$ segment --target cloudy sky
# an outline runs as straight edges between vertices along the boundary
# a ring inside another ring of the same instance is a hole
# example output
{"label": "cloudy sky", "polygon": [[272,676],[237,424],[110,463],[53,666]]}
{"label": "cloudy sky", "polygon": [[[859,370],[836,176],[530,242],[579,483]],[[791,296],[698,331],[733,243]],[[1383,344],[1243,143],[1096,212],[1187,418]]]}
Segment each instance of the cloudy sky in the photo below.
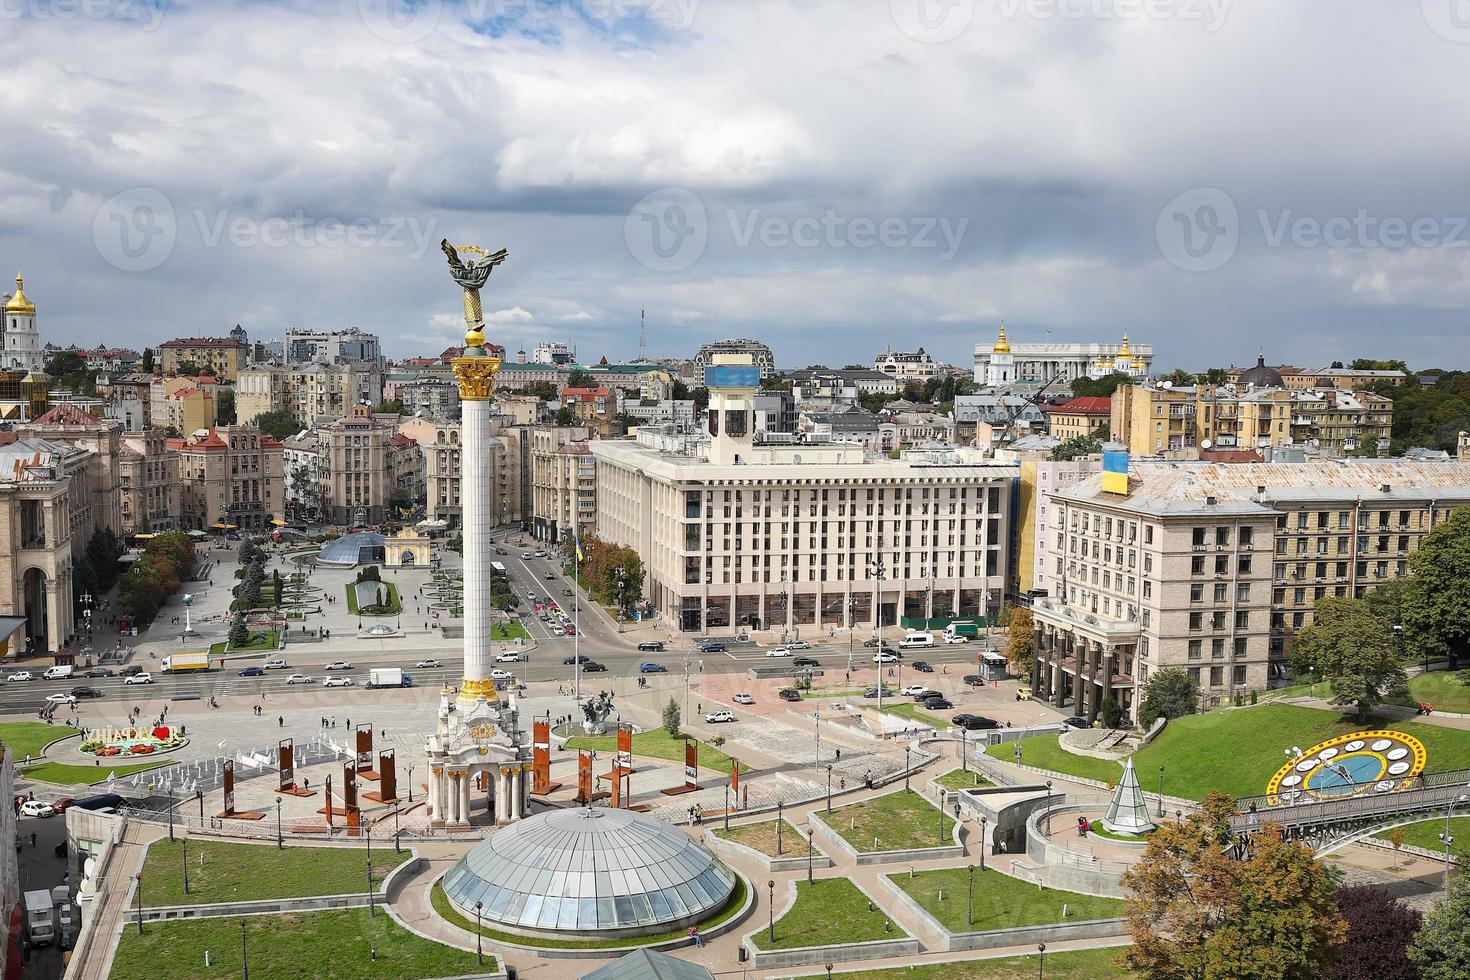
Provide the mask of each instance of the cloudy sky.
{"label": "cloudy sky", "polygon": [[178,335],[220,335],[239,322],[255,337],[279,336],[286,326],[373,329],[392,355],[438,350],[462,332],[458,299],[436,244],[442,238],[511,250],[486,293],[492,336],[514,350],[549,338],[575,343],[583,359],[636,355],[640,306],[647,308],[650,353],[687,355],[709,338],[753,335],[769,342],[782,366],[866,361],[885,346],[924,346],[958,364],[1005,319],[1014,340],[1150,340],[1160,368],[1252,361],[1259,346],[1274,360],[1309,365],[1355,356],[1403,356],[1416,366],[1470,366],[1470,198],[1464,174],[1470,131],[1470,4],[1463,0],[480,0],[352,0],[158,3],[154,0],[0,0],[0,268],[23,268],[47,341],[143,345]]}

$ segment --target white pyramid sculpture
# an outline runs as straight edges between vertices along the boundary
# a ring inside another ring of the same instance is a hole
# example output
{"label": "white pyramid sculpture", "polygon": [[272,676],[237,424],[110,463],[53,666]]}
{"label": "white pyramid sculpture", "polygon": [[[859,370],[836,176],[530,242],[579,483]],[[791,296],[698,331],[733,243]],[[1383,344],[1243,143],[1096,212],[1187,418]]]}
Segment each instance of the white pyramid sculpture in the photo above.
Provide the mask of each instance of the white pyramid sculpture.
{"label": "white pyramid sculpture", "polygon": [[1131,756],[1126,761],[1123,776],[1115,790],[1107,812],[1102,822],[1107,830],[1114,833],[1141,835],[1149,833],[1157,828],[1150,818],[1148,806],[1140,787]]}

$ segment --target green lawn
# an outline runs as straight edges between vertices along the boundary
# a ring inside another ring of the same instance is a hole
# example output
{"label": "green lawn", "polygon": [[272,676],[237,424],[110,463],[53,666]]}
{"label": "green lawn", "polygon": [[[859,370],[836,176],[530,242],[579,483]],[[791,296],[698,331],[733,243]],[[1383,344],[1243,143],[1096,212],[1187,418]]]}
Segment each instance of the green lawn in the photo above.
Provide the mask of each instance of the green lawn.
{"label": "green lawn", "polygon": [[884,713],[893,714],[917,723],[939,729],[947,728],[948,722],[941,718],[920,709],[917,703],[909,701],[900,701],[890,705],[886,703],[883,709]]}
{"label": "green lawn", "polygon": [[226,641],[216,642],[210,646],[210,655],[227,653],[264,652],[276,650],[279,645],[279,633],[273,629],[265,630],[250,630],[250,641],[240,646],[232,646]]}
{"label": "green lawn", "polygon": [[[950,962],[932,965],[901,967],[841,974],[841,980],[1031,980],[1039,975],[1039,957],[1034,955]],[[1124,980],[1136,975],[1117,964],[1123,949],[1115,947],[1051,953],[1045,956],[1045,976],[1051,980]],[[823,975],[813,974],[808,980],[814,980]]]}
{"label": "green lawn", "polygon": [[917,792],[900,791],[834,810],[831,814],[823,814],[822,819],[859,852],[866,852],[952,846],[954,821]]}
{"label": "green lawn", "polygon": [[1413,703],[1428,703],[1436,709],[1456,713],[1470,713],[1470,687],[1456,682],[1455,673],[1444,671],[1413,676],[1409,681],[1409,690]]}
{"label": "green lawn", "polygon": [[22,774],[27,778],[60,785],[82,785],[105,781],[109,775],[115,775],[118,779],[165,765],[167,761],[159,760],[141,763],[115,766],[91,766],[46,762],[25,768]]}
{"label": "green lawn", "polygon": [[396,585],[390,582],[380,582],[387,590],[387,603],[383,607],[375,609],[371,607],[359,611],[354,585],[357,583],[348,583],[345,587],[349,612],[354,615],[377,616],[394,616],[400,614],[402,609]]}
{"label": "green lawn", "polygon": [[960,768],[946,773],[934,781],[942,787],[948,790],[957,790],[982,786],[993,786],[992,782],[973,770],[967,770]]}
{"label": "green lawn", "polygon": [[777,854],[777,820],[767,820],[757,823],[732,827],[727,831],[717,827],[714,834],[720,837],[745,846],[771,857],[807,857],[808,841],[806,835],[788,821],[782,820],[781,853]]}
{"label": "green lawn", "polygon": [[529,638],[529,634],[522,622],[517,619],[512,619],[507,622],[496,623],[492,632],[492,639],[510,641]]}
{"label": "green lawn", "polygon": [[[1437,852],[1443,852],[1443,846],[1438,836],[1445,830],[1445,821],[1441,819],[1433,819],[1403,826],[1403,845],[1423,848]],[[1450,831],[1454,839],[1451,851],[1463,851],[1470,843],[1470,816],[1452,818],[1450,822]],[[1386,840],[1390,831],[1384,831],[1375,835],[1380,839]]]}
{"label": "green lawn", "polygon": [[[477,968],[475,953],[430,942],[396,925],[383,910],[372,917],[366,908],[279,915],[213,918],[145,924],[142,937],[132,925],[123,931],[110,976],[119,980],[232,980],[243,975],[241,922],[244,926],[249,968],[255,976],[274,978],[307,978],[327,980],[365,980],[446,977],[496,971],[495,957],[486,954],[483,968]],[[210,967],[205,967],[205,950],[210,953]]]}
{"label": "green lawn", "polygon": [[[1295,746],[1305,749],[1334,736],[1380,726],[1412,735],[1426,745],[1428,772],[1470,768],[1470,732],[1412,721],[1389,722],[1379,718],[1364,724],[1330,711],[1293,705],[1273,704],[1246,709],[1217,711],[1173,720],[1157,739],[1133,757],[1144,791],[1152,793],[1158,790],[1158,766],[1166,765],[1164,792],[1195,800],[1214,787],[1239,797],[1263,794],[1272,775],[1284,762],[1284,749]],[[1060,749],[1056,735],[1028,738],[1022,741],[1024,763],[1063,773],[1102,780],[1118,778],[1122,770],[1117,763],[1074,755]],[[1013,761],[1011,744],[991,746],[986,752],[999,759]]]}
{"label": "green lawn", "polygon": [[[624,948],[654,944],[686,936],[688,927],[657,934],[616,939],[574,940],[554,940],[509,934],[492,928],[481,923],[479,933],[492,941],[554,949],[581,949]],[[431,890],[431,904],[436,913],[458,927],[472,934],[476,932],[475,922],[461,914],[449,900],[440,883],[436,882]],[[699,924],[700,929],[710,929],[730,919],[743,907],[748,894],[745,880],[737,875],[736,884],[725,907]]]}
{"label": "green lawn", "polygon": [[33,758],[40,756],[47,745],[61,739],[79,734],[76,730],[63,725],[50,725],[34,722],[16,722],[12,723],[0,723],[0,741],[11,749],[13,761],[18,765],[29,755]]}
{"label": "green lawn", "polygon": [[[974,882],[973,925],[968,925],[967,912],[968,873],[963,867],[917,873],[912,877],[906,872],[889,874],[889,880],[914,899],[952,932],[976,931],[1120,917],[1126,904],[1119,899],[1093,897],[1082,894],[1037,887],[989,868],[976,871]],[[1066,918],[1062,913],[1064,904],[1067,908]]]}
{"label": "green lawn", "polygon": [[1103,838],[1129,843],[1145,843],[1149,835],[1141,835],[1118,833],[1114,833],[1105,828],[1100,819],[1095,819],[1090,822],[1089,832]]}
{"label": "green lawn", "polygon": [[[190,892],[185,896],[182,885],[183,841],[162,839],[149,847],[144,867],[144,905],[161,906],[356,893],[365,891],[367,853],[363,847],[289,847],[279,851],[273,844],[254,845],[191,839],[188,846]],[[373,849],[374,878],[378,881],[411,856],[407,853],[395,854],[390,843]]]}
{"label": "green lawn", "polygon": [[[646,732],[633,734],[634,767],[637,768],[639,756],[681,763],[684,759],[684,745],[689,736],[683,733],[676,737],[669,736],[666,730],[660,727]],[[729,775],[732,760],[728,755],[704,742],[699,742],[699,766],[701,770],[709,770]],[[610,755],[616,751],[614,735],[602,736],[583,736],[569,739],[565,745],[568,750],[593,750]],[[749,771],[749,767],[742,764],[741,773]]]}
{"label": "green lawn", "polygon": [[[801,947],[835,945],[877,940],[905,938],[907,934],[872,903],[858,887],[845,877],[819,879],[811,885],[798,879],[796,901],[775,923],[775,942],[771,943],[769,930],[762,929],[753,934],[752,939],[758,949],[788,949]],[[783,901],[782,895],[777,894],[777,905]]]}

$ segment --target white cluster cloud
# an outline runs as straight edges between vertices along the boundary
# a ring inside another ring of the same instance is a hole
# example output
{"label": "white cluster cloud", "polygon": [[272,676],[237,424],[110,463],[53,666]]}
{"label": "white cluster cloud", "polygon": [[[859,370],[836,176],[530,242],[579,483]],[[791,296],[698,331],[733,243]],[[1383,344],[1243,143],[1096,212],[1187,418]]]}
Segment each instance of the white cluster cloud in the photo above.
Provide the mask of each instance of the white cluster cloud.
{"label": "white cluster cloud", "polygon": [[[772,343],[782,364],[864,360],[883,345],[919,343],[960,364],[1003,316],[1018,337],[1097,339],[1127,332],[1154,342],[1161,366],[1243,361],[1261,344],[1282,361],[1314,361],[1329,351],[1446,363],[1466,302],[1466,246],[1449,238],[1424,245],[1273,243],[1265,232],[1285,211],[1323,221],[1369,209],[1375,216],[1452,223],[1470,210],[1458,166],[1470,137],[1463,97],[1470,47],[1435,5],[1223,0],[354,0],[260,4],[110,0],[86,7],[107,16],[54,16],[66,0],[14,0],[0,10],[0,258],[24,267],[49,340],[145,342],[245,325],[254,336],[278,335],[287,324],[376,329],[394,354],[455,340],[458,302],[436,246],[438,239],[509,246],[513,257],[491,280],[492,332],[512,350],[546,339],[571,339],[584,357],[633,355],[644,306],[653,349],[683,354],[716,335],[758,335]],[[636,203],[663,188],[681,189],[683,205],[639,214]],[[1190,203],[1199,187],[1223,191],[1234,220]],[[952,249],[925,247],[924,229],[964,227]],[[139,212],[139,188],[165,201]],[[759,219],[774,233],[743,236]]]}

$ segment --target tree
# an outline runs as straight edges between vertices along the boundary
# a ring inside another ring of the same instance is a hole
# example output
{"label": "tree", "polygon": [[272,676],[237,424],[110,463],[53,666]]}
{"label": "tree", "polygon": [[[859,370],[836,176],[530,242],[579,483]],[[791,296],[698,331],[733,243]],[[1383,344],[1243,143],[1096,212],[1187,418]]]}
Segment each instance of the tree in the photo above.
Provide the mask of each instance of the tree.
{"label": "tree", "polygon": [[1470,580],[1470,508],[1460,508],[1425,536],[1418,551],[1409,557],[1409,567],[1415,586],[1405,594],[1402,608],[1404,631],[1425,653],[1449,657],[1451,671],[1459,668],[1458,658],[1470,637],[1470,589],[1465,586]]}
{"label": "tree", "polygon": [[1071,438],[1061,443],[1052,449],[1050,456],[1052,460],[1067,461],[1096,454],[1102,452],[1102,444],[1100,439],[1092,435],[1079,435]]}
{"label": "tree", "polygon": [[596,386],[593,377],[588,371],[581,368],[573,368],[569,373],[566,386],[573,388],[582,388]]}
{"label": "tree", "polygon": [[141,364],[142,372],[146,374],[152,374],[155,366],[155,355],[152,348],[145,347],[142,353],[142,359]]}
{"label": "tree", "polygon": [[59,378],[73,374],[86,373],[88,369],[86,361],[81,355],[73,351],[65,350],[56,353],[45,362],[44,369],[45,373],[55,378]]}
{"label": "tree", "polygon": [[1352,370],[1391,371],[1400,371],[1407,375],[1410,371],[1405,361],[1397,359],[1387,360],[1378,360],[1366,358],[1357,358],[1352,361],[1350,366]]}
{"label": "tree", "polygon": [[1384,889],[1372,886],[1353,886],[1339,889],[1334,897],[1339,911],[1347,925],[1348,946],[1353,955],[1342,957],[1331,975],[1334,980],[1418,980],[1420,973],[1408,959],[1407,950],[1421,926],[1422,916],[1418,911],[1405,907]]}
{"label": "tree", "polygon": [[1074,395],[1081,397],[1086,396],[1111,397],[1119,386],[1132,384],[1134,379],[1121,372],[1115,372],[1098,379],[1086,378],[1077,378],[1071,382],[1071,388]]}
{"label": "tree", "polygon": [[1264,980],[1312,980],[1325,974],[1345,937],[1347,928],[1333,901],[1333,885],[1330,874],[1304,845],[1284,840],[1278,827],[1269,823],[1253,837],[1246,860],[1236,860],[1224,846],[1229,839],[1227,818],[1235,803],[1225,794],[1212,794],[1211,806],[1181,822],[1167,822],[1152,834],[1143,856],[1120,880],[1129,893],[1125,914],[1133,944],[1124,955],[1124,963],[1147,980],[1218,980],[1241,978]]}
{"label": "tree", "polygon": [[557,410],[554,416],[555,423],[560,426],[569,426],[574,424],[575,418],[570,408],[566,406],[563,406]]}
{"label": "tree", "polygon": [[232,647],[241,647],[248,643],[249,636],[243,612],[237,612],[232,621],[228,635],[228,644]]}
{"label": "tree", "polygon": [[1169,375],[1162,379],[1176,386],[1193,386],[1196,382],[1196,376],[1181,368],[1177,368]]}
{"label": "tree", "polygon": [[250,423],[255,425],[264,433],[279,439],[287,438],[301,432],[304,426],[290,411],[278,410],[259,414]]}
{"label": "tree", "polygon": [[662,711],[662,726],[671,737],[677,737],[680,730],[681,715],[679,705],[671,695]]}
{"label": "tree", "polygon": [[235,393],[232,389],[222,388],[217,393],[215,399],[215,406],[217,423],[223,425],[234,425],[236,413]]}
{"label": "tree", "polygon": [[1196,712],[1198,704],[1198,687],[1183,667],[1169,667],[1154,672],[1144,684],[1139,709],[1139,722],[1147,728],[1158,718],[1172,719]]}
{"label": "tree", "polygon": [[1200,378],[1205,384],[1217,386],[1226,384],[1228,381],[1228,374],[1225,369],[1216,367],[1207,369]]}
{"label": "tree", "polygon": [[389,414],[402,415],[406,414],[404,405],[401,399],[395,399],[391,400],[385,400],[381,402],[373,408],[373,414]]}
{"label": "tree", "polygon": [[693,389],[691,396],[695,404],[695,412],[703,412],[707,410],[709,401],[710,394],[708,388],[701,385]]}
{"label": "tree", "polygon": [[674,400],[688,400],[690,397],[690,390],[687,384],[683,381],[677,378],[673,380],[671,387],[671,398]]}
{"label": "tree", "polygon": [[1006,656],[1011,670],[1014,674],[1029,676],[1035,668],[1035,649],[1034,618],[1030,609],[1022,607],[1010,607],[1006,623],[1008,640]]}
{"label": "tree", "polygon": [[1296,669],[1318,673],[1330,682],[1334,695],[1332,703],[1343,706],[1355,706],[1360,719],[1365,719],[1373,707],[1389,693],[1402,689],[1406,682],[1391,628],[1376,617],[1366,599],[1328,596],[1316,601],[1314,623],[1297,635],[1292,664]]}
{"label": "tree", "polygon": [[1422,925],[1408,951],[1408,959],[1417,967],[1422,980],[1461,980],[1470,975],[1470,944],[1465,939],[1470,933],[1470,869],[1463,863],[1451,871],[1445,897],[1436,901],[1424,917]]}
{"label": "tree", "polygon": [[1110,729],[1116,729],[1122,724],[1125,714],[1121,705],[1110,695],[1105,695],[1100,704],[1100,713],[1104,725]]}

